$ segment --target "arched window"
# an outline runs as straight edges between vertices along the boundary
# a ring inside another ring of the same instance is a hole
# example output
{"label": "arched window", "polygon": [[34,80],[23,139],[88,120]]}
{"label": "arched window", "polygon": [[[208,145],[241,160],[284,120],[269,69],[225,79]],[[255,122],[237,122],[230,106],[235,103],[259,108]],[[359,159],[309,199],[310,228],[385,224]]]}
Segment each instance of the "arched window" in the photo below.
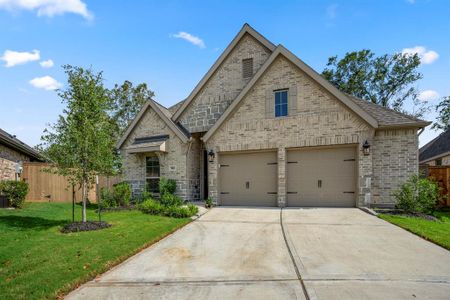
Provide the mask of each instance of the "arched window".
{"label": "arched window", "polygon": [[147,189],[149,192],[158,193],[159,191],[160,169],[160,165],[158,157],[155,154],[154,156],[150,156],[146,157],[146,183]]}

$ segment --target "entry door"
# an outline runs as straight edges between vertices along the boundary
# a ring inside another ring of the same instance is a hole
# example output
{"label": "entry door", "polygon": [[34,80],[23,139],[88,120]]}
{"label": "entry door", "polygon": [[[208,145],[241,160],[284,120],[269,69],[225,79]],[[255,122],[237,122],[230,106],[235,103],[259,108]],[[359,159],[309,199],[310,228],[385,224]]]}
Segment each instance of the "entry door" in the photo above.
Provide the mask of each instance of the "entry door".
{"label": "entry door", "polygon": [[287,206],[293,206],[330,207],[354,207],[356,196],[356,154],[355,147],[347,147],[345,148],[294,150],[288,151],[287,168]]}
{"label": "entry door", "polygon": [[219,154],[219,177],[220,199],[221,205],[263,206],[277,206],[277,157],[276,152],[253,152],[255,153]]}

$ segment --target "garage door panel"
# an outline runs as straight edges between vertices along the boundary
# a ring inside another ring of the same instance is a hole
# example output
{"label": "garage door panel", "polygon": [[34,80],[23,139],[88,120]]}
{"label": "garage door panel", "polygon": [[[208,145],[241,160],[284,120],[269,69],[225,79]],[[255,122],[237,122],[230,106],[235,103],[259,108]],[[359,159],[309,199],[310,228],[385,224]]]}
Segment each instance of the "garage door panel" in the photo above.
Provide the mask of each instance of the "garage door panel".
{"label": "garage door panel", "polygon": [[[287,206],[322,206],[351,207],[355,206],[356,172],[356,152],[354,147],[346,148],[315,149],[301,150],[292,150],[288,151],[287,177]],[[297,163],[288,163],[293,161]]]}
{"label": "garage door panel", "polygon": [[275,206],[277,199],[277,169],[278,169],[276,152],[258,152],[254,153],[220,154],[220,167],[219,171],[220,181],[220,200],[222,205],[266,206]]}

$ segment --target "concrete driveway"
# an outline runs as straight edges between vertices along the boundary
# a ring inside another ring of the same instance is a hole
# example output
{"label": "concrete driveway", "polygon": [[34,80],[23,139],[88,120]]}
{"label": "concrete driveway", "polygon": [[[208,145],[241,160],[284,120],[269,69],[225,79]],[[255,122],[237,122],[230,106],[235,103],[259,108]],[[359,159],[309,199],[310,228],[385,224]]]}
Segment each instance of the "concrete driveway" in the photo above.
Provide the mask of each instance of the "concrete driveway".
{"label": "concrete driveway", "polygon": [[399,228],[356,209],[297,209],[220,207],[213,209],[196,221],[157,243],[68,295],[69,299],[244,299],[450,299],[450,252],[413,235]]}

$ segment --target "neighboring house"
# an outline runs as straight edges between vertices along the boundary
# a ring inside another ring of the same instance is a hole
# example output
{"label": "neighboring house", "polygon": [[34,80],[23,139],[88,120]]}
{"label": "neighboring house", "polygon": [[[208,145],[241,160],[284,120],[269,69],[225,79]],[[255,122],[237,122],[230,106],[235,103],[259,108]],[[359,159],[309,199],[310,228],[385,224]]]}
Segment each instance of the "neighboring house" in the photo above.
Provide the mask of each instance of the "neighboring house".
{"label": "neighboring house", "polygon": [[31,147],[27,145],[18,139],[17,139],[15,135],[12,135],[0,129],[0,180],[12,180],[16,179],[17,166],[21,166],[23,162],[36,161],[41,161],[39,153]]}
{"label": "neighboring house", "polygon": [[344,94],[338,90],[307,65],[281,45],[276,46],[249,26],[245,25],[186,99],[168,109],[153,101],[148,101],[117,144],[123,156],[125,179],[131,183],[135,194],[143,190],[146,183],[149,190],[156,192],[160,176],[175,179],[178,185],[178,194],[188,200],[199,200],[210,196],[220,205],[305,206],[336,206],[349,207],[369,205],[393,205],[392,192],[411,175],[418,173],[418,131],[429,123]]}
{"label": "neighboring house", "polygon": [[420,164],[426,164],[432,166],[450,166],[450,130],[447,130],[431,141],[422,147],[419,151],[419,160]]}

